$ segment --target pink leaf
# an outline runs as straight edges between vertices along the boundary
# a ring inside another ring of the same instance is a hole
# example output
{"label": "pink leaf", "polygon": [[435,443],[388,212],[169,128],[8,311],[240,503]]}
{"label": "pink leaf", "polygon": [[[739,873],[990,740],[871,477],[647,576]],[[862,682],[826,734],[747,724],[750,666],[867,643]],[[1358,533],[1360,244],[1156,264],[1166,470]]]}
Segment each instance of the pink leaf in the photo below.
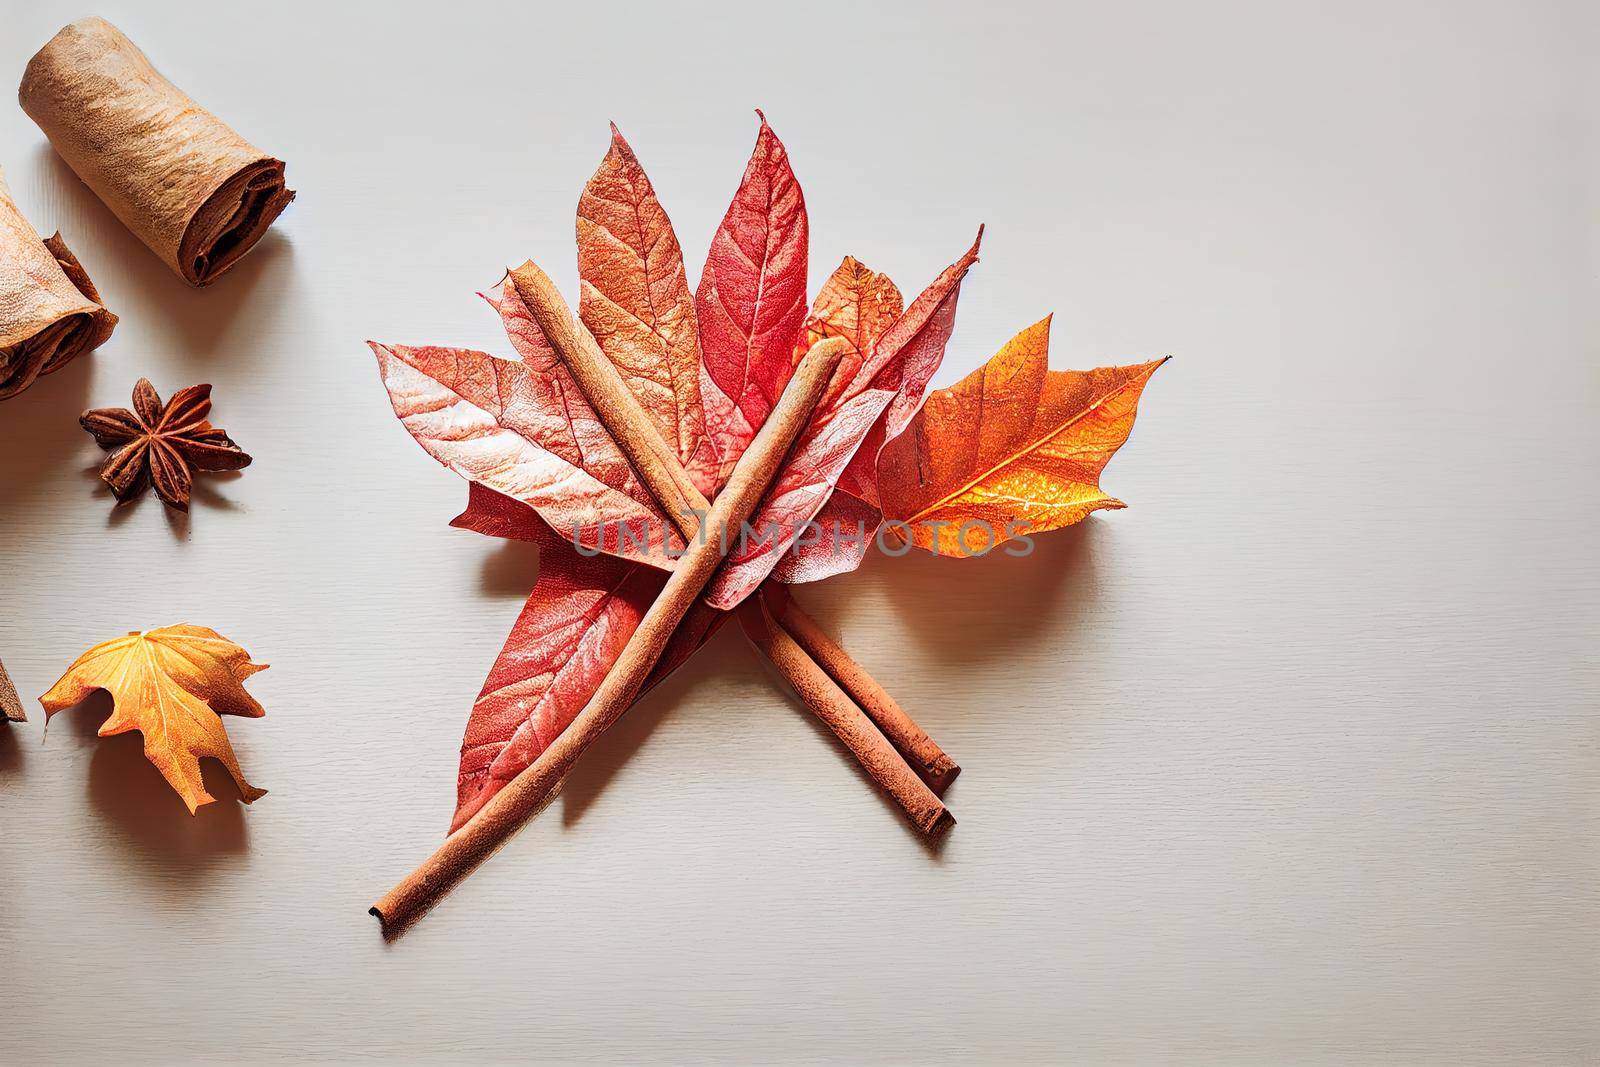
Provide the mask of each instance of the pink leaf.
{"label": "pink leaf", "polygon": [[972,246],[963,257],[944,271],[885,333],[875,347],[874,357],[878,370],[872,385],[894,389],[896,395],[888,410],[885,425],[885,439],[897,437],[919,408],[929,383],[937,371],[953,329],[960,284],[968,269],[977,261],[984,229],[981,225]]}
{"label": "pink leaf", "polygon": [[531,506],[556,530],[571,541],[670,570],[684,546],[681,538],[659,512],[647,491],[565,372],[539,371],[523,364],[464,349],[372,345],[396,415],[427,452],[462,476]]}
{"label": "pink leaf", "polygon": [[[794,545],[806,522],[818,514],[854,457],[881,418],[893,429],[896,404],[914,414],[922,390],[936,369],[951,331],[961,280],[976,261],[979,245],[976,240],[970,250],[942,273],[885,332],[848,383],[835,380],[750,523],[755,535],[735,540],[733,550],[709,587],[706,599],[713,607],[732,609],[760,584]],[[802,570],[818,577],[851,569],[859,564],[863,553],[827,554],[835,547],[826,539],[800,549],[813,557]],[[917,391],[916,401],[907,403],[902,399],[911,388]]]}
{"label": "pink leaf", "polygon": [[779,582],[794,584],[816,581],[856,569],[864,560],[884,520],[880,507],[846,491],[842,486],[837,488],[814,518],[814,528],[780,558],[771,576]]}

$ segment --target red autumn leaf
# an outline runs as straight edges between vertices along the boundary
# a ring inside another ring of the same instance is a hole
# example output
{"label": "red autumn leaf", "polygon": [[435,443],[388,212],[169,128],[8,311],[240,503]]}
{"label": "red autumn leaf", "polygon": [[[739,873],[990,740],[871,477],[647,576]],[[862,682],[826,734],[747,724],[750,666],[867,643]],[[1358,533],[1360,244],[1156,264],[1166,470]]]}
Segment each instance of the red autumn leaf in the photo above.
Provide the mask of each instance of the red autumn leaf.
{"label": "red autumn leaf", "polygon": [[791,353],[805,313],[808,254],[808,223],[803,195],[781,143],[758,110],[761,121],[756,146],[737,191],[713,239],[695,299],[703,361],[703,392],[707,432],[720,461],[718,486],[729,477],[736,462],[772,410],[792,371]]}
{"label": "red autumn leaf", "polygon": [[669,570],[684,542],[658,514],[655,502],[559,362],[544,370],[465,349],[372,345],[396,415],[429,454],[464,477],[530,505],[563,537]]}
{"label": "red autumn leaf", "polygon": [[855,570],[865,559],[883,522],[881,508],[861,496],[845,490],[841,484],[830,496],[789,550],[783,553],[772,570],[772,579],[787,584],[799,584],[818,581]]}
{"label": "red autumn leaf", "polygon": [[892,323],[881,340],[885,346],[902,352],[900,358],[886,364],[873,385],[895,388],[895,397],[839,480],[840,489],[875,508],[879,504],[877,486],[877,456],[886,440],[901,433],[920,405],[929,383],[940,365],[953,331],[961,277],[976,260],[983,233],[981,225],[976,239],[966,255],[918,297],[918,303]]}
{"label": "red autumn leaf", "polygon": [[451,829],[458,827],[539,755],[584,707],[621,652],[665,581],[661,573],[609,556],[584,557],[552,531],[540,540],[541,562],[539,578],[473,706],[461,752],[457,807]]}
{"label": "red autumn leaf", "polygon": [[[473,707],[463,742],[458,780],[458,802],[451,829],[457,828],[545,749],[591,698],[664,583],[663,574],[612,556],[585,557],[554,531],[529,507],[477,483],[470,483],[468,508],[451,525],[492,536],[531,542],[540,547],[539,577]],[[681,623],[647,684],[647,691],[683,663],[703,644],[726,616],[701,603]]]}
{"label": "red autumn leaf", "polygon": [[[845,470],[881,418],[894,429],[896,411],[914,411],[922,390],[936,369],[951,331],[962,278],[976,261],[982,231],[968,252],[944,271],[881,336],[851,379],[831,387],[750,523],[755,535],[739,539],[707,591],[706,602],[725,610],[736,606],[765,579],[795,544],[806,523],[818,514]],[[798,548],[799,559],[789,565],[790,573],[810,573],[819,577],[855,568],[865,554],[825,530],[822,540]]]}
{"label": "red autumn leaf", "polygon": [[[892,280],[869,270],[852,257],[847,256],[819,293],[807,321],[803,343],[806,347],[827,336],[841,336],[850,341],[852,351],[846,358],[858,368],[884,333],[899,320],[905,311],[903,296]],[[866,478],[857,473],[864,465],[861,451],[840,478],[837,492],[848,493],[876,505],[875,472],[868,470]],[[797,345],[796,361],[805,351]],[[870,435],[862,450],[871,443]]]}
{"label": "red autumn leaf", "polygon": [[718,485],[716,451],[706,437],[706,422],[701,393],[701,351],[695,301],[690,295],[680,244],[645,172],[614,124],[610,149],[582,193],[577,212],[577,242],[581,288],[579,316],[668,441],[702,492],[713,493]]}
{"label": "red autumn leaf", "polygon": [[[799,544],[781,558],[772,575],[781,582],[796,583],[818,580],[858,567],[882,518],[877,505],[875,455],[882,442],[882,416],[841,476],[835,490],[814,519],[816,544]],[[797,362],[815,341],[828,337],[844,337],[852,346],[845,359],[852,377],[874,345],[904,311],[903,296],[888,276],[875,273],[848,255],[819,291],[793,356]],[[859,530],[860,536],[838,536]]]}
{"label": "red autumn leaf", "polygon": [[543,548],[547,538],[557,536],[535,511],[522,503],[475,482],[470,482],[467,508],[449,523],[453,527],[468,530],[493,538],[531,542]]}

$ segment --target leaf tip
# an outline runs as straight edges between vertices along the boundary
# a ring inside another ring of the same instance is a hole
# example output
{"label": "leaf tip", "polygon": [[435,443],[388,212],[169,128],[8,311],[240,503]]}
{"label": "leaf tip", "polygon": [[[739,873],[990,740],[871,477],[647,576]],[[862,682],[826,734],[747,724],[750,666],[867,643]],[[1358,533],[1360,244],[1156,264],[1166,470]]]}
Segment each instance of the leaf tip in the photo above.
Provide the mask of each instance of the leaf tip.
{"label": "leaf tip", "polygon": [[505,285],[514,268],[506,267],[499,278],[487,289],[475,291],[476,295],[492,305],[496,306]]}
{"label": "leaf tip", "polygon": [[986,228],[984,224],[980,224],[973,242],[969,248],[952,267],[964,275],[965,271],[978,262],[980,249]]}
{"label": "leaf tip", "polygon": [[617,154],[631,161],[634,157],[630,144],[625,139],[616,121],[610,122],[611,139],[609,151]]}
{"label": "leaf tip", "polygon": [[1143,381],[1148,381],[1153,375],[1158,370],[1173,358],[1170,354],[1165,354],[1143,365],[1142,372],[1138,377]]}

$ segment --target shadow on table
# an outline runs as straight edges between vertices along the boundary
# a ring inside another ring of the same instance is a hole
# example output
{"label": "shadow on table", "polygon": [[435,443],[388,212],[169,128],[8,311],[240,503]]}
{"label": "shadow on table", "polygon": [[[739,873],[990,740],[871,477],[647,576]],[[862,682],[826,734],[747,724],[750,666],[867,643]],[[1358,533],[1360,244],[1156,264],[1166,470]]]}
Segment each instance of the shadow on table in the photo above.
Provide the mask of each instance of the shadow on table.
{"label": "shadow on table", "polygon": [[147,509],[160,512],[169,532],[175,541],[185,543],[190,540],[191,518],[197,511],[237,511],[240,505],[218,490],[242,477],[245,471],[204,472],[197,475],[192,486],[189,512],[166,507],[152,489],[147,489],[138,496],[119,503],[99,476],[101,459],[82,469],[83,478],[93,483],[92,495],[103,501],[106,511],[106,525],[110,528],[120,527]]}
{"label": "shadow on table", "polygon": [[78,455],[101,452],[79,425],[78,418],[88,405],[96,353],[89,353],[39,381],[22,393],[0,403],[0,475],[10,498],[19,504],[51,487],[63,489],[63,468],[70,466]]}
{"label": "shadow on table", "polygon": [[915,551],[901,558],[877,561],[887,572],[882,579],[901,612],[903,642],[926,649],[933,661],[959,667],[1013,655],[1019,650],[1074,629],[1094,597],[1097,583],[1096,543],[1106,534],[1102,524],[1092,518],[1070,528],[1035,536],[1033,552],[1026,556],[1010,556],[1002,549],[981,558],[953,559]]}
{"label": "shadow on table", "polygon": [[[787,702],[791,710],[818,739],[818,743],[833,749],[844,766],[866,787],[865,791],[877,800],[885,818],[903,827],[911,838],[936,862],[941,860],[950,834],[946,832],[931,838],[917,830],[907,820],[905,811],[894,799],[877,786],[871,775],[854,756],[850,750],[817,715],[813,714],[774,665],[752,649],[753,656],[759,660],[773,686],[774,703]],[[959,787],[958,778],[939,798],[948,802]]]}
{"label": "shadow on table", "polygon": [[11,723],[0,723],[0,776],[20,772],[25,761],[22,751],[22,744],[19,735],[19,724]]}
{"label": "shadow on table", "polygon": [[526,598],[536,585],[540,568],[538,547],[531,542],[503,540],[484,556],[479,583],[480,592],[489,596],[511,598]]}
{"label": "shadow on table", "polygon": [[[130,856],[143,871],[164,880],[182,882],[200,879],[222,856],[244,852],[249,841],[238,790],[231,777],[217,760],[202,760],[205,788],[217,800],[190,816],[182,800],[144,755],[142,733],[132,732],[95,740],[87,787],[90,802],[103,820],[107,838]],[[111,712],[110,695],[100,692],[67,713],[74,734],[92,739]]]}
{"label": "shadow on table", "polygon": [[577,823],[619,771],[646,742],[668,716],[689,705],[689,694],[701,675],[709,676],[724,671],[739,656],[750,654],[736,620],[730,619],[695,654],[642,698],[587,751],[568,776],[560,794],[562,826],[567,827]]}

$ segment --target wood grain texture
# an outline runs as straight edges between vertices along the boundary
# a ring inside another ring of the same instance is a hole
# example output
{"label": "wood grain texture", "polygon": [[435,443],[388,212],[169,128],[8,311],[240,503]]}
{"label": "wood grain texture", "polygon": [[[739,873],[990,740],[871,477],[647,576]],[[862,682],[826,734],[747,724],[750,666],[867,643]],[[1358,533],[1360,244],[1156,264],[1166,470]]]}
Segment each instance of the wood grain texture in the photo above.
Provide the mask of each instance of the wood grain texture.
{"label": "wood grain texture", "polygon": [[[251,684],[268,713],[234,742],[268,797],[186,813],[129,737],[94,739],[103,704],[0,730],[0,966],[8,980],[0,1062],[326,1059],[624,1061],[1454,1063],[1581,1062],[1600,1054],[1600,721],[1600,502],[1597,101],[1587,55],[1597,27],[1578,6],[1403,5],[1374,20],[1302,5],[1087,7],[996,1],[897,12],[823,2],[805,17],[828,32],[828,64],[853,76],[818,78],[816,33],[785,39],[775,14],[732,6],[716,36],[669,10],[482,5],[430,13],[287,2],[242,42],[222,16],[196,6],[118,3],[103,9],[205,105],[293,161],[300,198],[249,257],[203,292],[173,277],[56,158],[20,108],[0,106],[0,157],[22,213],[61,231],[123,320],[111,342],[0,407],[0,655],[29,706],[79,652],[112,632],[187,620],[217,628],[274,665]],[[573,299],[572,208],[616,117],[629,132],[688,251],[691,281],[745,159],[754,105],[778,127],[805,181],[815,264],[854,254],[915,292],[987,222],[940,385],[948,385],[1051,310],[1055,364],[1082,368],[1170,353],[1105,481],[1130,507],[1044,540],[1028,559],[869,558],[861,571],[804,591],[805,605],[964,766],[945,798],[960,825],[927,852],[821,726],[785,697],[733,627],[654,691],[584,759],[556,803],[404,939],[386,947],[363,908],[449,823],[462,722],[536,572],[535,551],[450,528],[465,491],[396,425],[363,340],[449,343],[512,355],[496,316],[472,294],[532,255]],[[255,465],[201,486],[187,521],[147,501],[112,514],[77,414],[125,398],[140,375],[162,388],[212,380]],[[49,0],[8,15],[0,68],[12,71],[80,9]],[[936,931],[940,978],[908,998],[901,968]],[[252,69],[291,56],[273,87],[236,78],[246,48]],[[605,40],[609,79],[591,84],[592,49],[527,44]],[[559,99],[534,113],[493,103]]]}

